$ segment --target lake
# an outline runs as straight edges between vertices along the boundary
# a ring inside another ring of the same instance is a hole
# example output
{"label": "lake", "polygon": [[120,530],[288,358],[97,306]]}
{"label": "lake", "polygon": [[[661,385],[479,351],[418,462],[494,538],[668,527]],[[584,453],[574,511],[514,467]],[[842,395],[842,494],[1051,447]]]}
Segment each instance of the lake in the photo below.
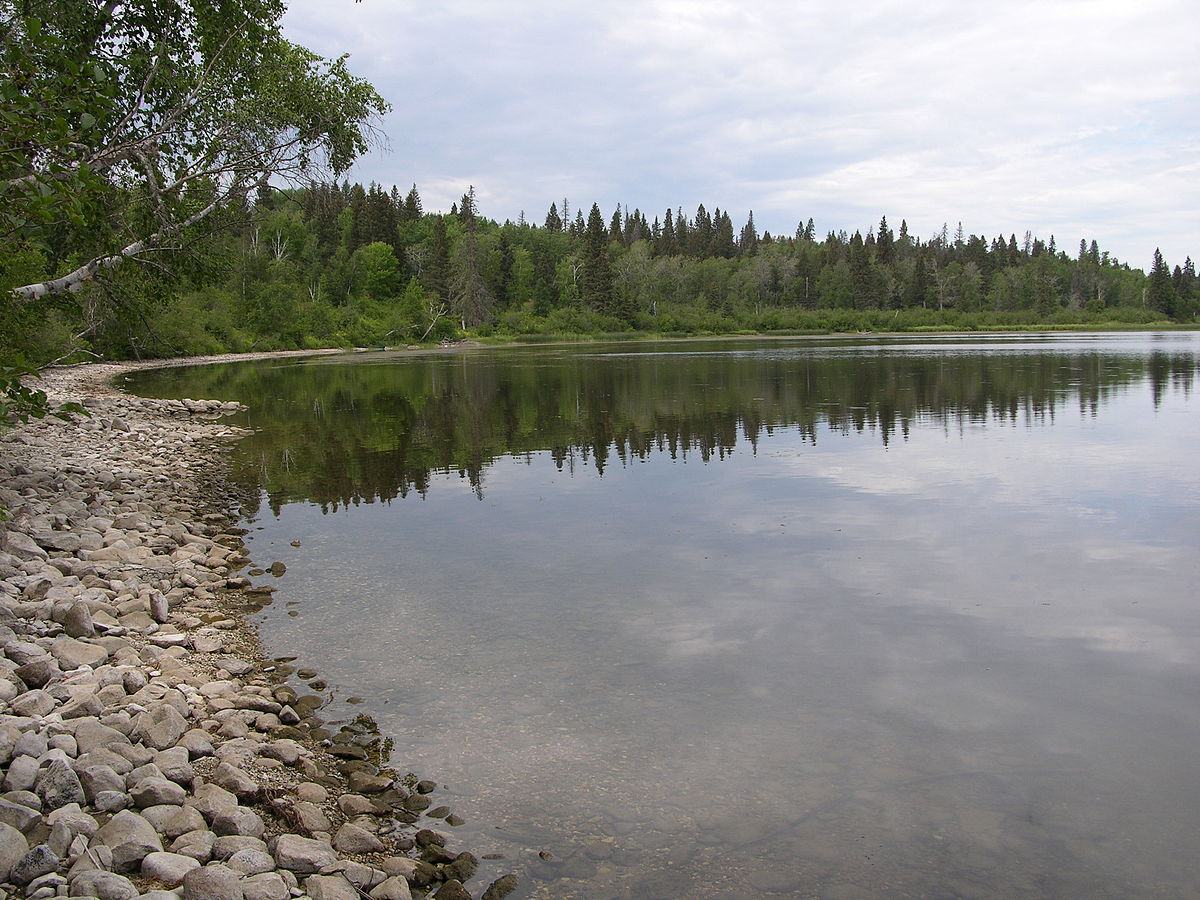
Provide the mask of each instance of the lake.
{"label": "lake", "polygon": [[319,670],[333,722],[368,713],[395,742],[394,765],[443,784],[434,796],[468,820],[454,831],[454,845],[505,858],[483,863],[471,890],[510,870],[522,875],[518,897],[551,898],[1194,897],[1200,881],[1200,397],[1200,334],[1165,333],[693,341],[362,354],[146,372],[129,382],[139,394],[237,399],[251,406],[239,421],[257,431],[234,450],[233,477],[247,489],[248,544],[256,565],[285,564],[274,601],[257,616],[268,652]]}

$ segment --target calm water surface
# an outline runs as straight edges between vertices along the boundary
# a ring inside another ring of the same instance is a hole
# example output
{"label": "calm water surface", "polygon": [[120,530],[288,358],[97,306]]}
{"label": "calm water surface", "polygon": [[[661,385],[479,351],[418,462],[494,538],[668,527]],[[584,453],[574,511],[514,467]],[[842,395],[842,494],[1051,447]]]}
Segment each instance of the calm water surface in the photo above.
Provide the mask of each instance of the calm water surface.
{"label": "calm water surface", "polygon": [[250,547],[257,564],[286,563],[275,602],[260,617],[267,648],[313,666],[329,681],[333,719],[369,712],[396,742],[395,764],[446,785],[434,795],[469,820],[454,833],[457,845],[506,857],[483,865],[472,890],[509,870],[522,875],[521,898],[1195,897],[1200,879],[1200,596],[1197,335],[1167,334],[857,341],[686,342],[349,357],[211,367],[143,375],[133,386],[143,393],[245,400],[255,433],[237,449],[236,475],[259,494]]}

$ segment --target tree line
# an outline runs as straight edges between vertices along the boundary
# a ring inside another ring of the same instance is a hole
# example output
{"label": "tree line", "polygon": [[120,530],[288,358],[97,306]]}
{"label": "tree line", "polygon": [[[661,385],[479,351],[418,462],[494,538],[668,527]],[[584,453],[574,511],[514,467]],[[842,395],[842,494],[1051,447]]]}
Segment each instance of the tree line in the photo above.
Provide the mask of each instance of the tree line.
{"label": "tree line", "polygon": [[606,216],[594,202],[587,211],[554,201],[541,221],[488,219],[480,212],[473,187],[446,213],[425,211],[416,184],[407,190],[342,182],[286,191],[265,190],[230,217],[241,222],[208,251],[221,264],[205,268],[203,280],[183,284],[153,316],[126,320],[105,352],[150,355],[283,348],[398,345],[470,335],[549,336],[645,332],[675,334],[918,328],[1189,321],[1196,316],[1200,287],[1191,258],[1171,269],[1158,252],[1148,275],[1084,240],[1070,253],[1032,234],[989,237],[946,228],[927,239],[911,235],[904,220],[894,229],[885,216],[867,231],[818,233],[811,218],[786,236],[757,231],[752,212],[736,227],[729,211],[700,205],[691,216],[677,207],[652,216],[620,206]]}

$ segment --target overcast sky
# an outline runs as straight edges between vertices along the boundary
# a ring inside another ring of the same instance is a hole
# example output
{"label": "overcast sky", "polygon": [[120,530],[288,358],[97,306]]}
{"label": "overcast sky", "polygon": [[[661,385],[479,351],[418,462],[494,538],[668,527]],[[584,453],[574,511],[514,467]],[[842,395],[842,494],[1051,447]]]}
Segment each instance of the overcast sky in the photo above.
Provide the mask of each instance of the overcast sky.
{"label": "overcast sky", "polygon": [[1200,257],[1200,5],[1196,0],[1039,0],[1032,2],[760,0],[750,3],[719,0],[422,0],[291,0],[284,27],[289,38],[329,57],[349,52],[351,71],[370,80],[395,108],[383,123],[386,148],[370,153],[348,176],[406,189],[416,182],[426,210],[446,210],[473,183],[483,215],[502,221],[521,213],[540,225],[552,201],[586,209],[598,202],[607,219],[619,202],[659,217],[667,207],[727,209],[738,230],[752,209],[758,229],[791,235],[800,221],[813,217],[818,231],[869,229],[885,214],[894,229],[906,218],[911,233],[925,237],[961,221],[967,233],[1051,237],[1072,255],[1084,237],[1136,267],[1148,269],[1157,245],[1171,265]]}

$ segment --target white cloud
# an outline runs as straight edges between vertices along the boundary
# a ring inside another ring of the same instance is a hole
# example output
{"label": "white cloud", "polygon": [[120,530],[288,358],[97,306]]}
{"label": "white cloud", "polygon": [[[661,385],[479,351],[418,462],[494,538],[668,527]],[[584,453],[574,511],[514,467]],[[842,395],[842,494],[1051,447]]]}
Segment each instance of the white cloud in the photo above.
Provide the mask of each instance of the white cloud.
{"label": "white cloud", "polygon": [[721,206],[738,220],[752,207],[758,227],[791,234],[798,220],[813,216],[820,230],[868,228],[883,214],[924,236],[960,219],[970,233],[1055,235],[1063,248],[1092,237],[1123,260],[1145,268],[1156,245],[1175,263],[1200,249],[1199,133],[1200,64],[1183,39],[1200,25],[1200,7],[1188,2],[1028,2],[969,6],[944,0],[914,6],[896,1],[840,5],[765,0],[751,6],[728,2],[451,2],[435,6],[407,2],[295,0],[286,21],[291,36],[329,56],[351,51],[353,69],[372,80],[397,108],[386,122],[393,153],[365,159],[353,177],[420,186],[428,208],[448,208],[473,181],[490,216],[540,220],[551,202],[568,195],[574,206],[629,204],[654,215],[669,207]]}

